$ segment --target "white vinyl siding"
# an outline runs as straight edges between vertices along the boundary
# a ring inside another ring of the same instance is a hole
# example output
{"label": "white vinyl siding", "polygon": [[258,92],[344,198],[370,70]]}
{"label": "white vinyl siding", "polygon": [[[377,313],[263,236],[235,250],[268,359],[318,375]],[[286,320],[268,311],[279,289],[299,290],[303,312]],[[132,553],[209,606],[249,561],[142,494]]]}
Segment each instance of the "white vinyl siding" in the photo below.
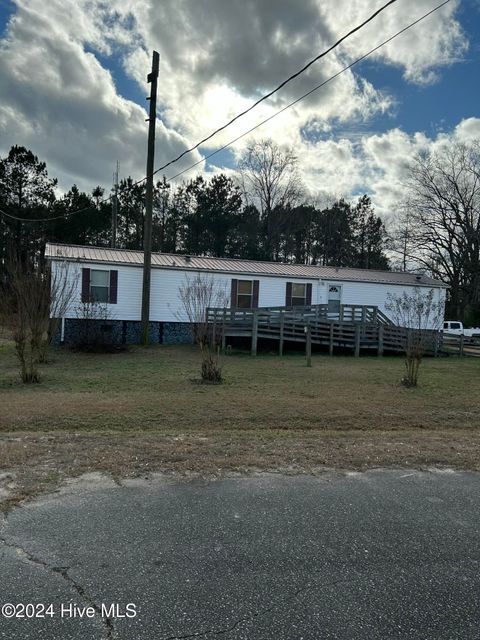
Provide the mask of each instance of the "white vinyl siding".
{"label": "white vinyl siding", "polygon": [[[259,280],[259,307],[274,306],[285,306],[286,282],[292,282],[292,294],[294,284],[306,285],[309,281],[312,285],[312,304],[328,304],[328,289],[334,282],[303,279],[294,279],[290,276],[258,276],[252,273],[250,278],[241,274],[212,272],[206,275],[213,278],[217,285],[224,289],[227,299],[230,299],[231,284],[232,278],[251,281]],[[188,322],[179,295],[179,289],[185,282],[187,274],[190,278],[198,272],[177,269],[153,268],[151,280],[151,310],[150,319],[154,321],[175,322]],[[107,267],[118,271],[118,294],[117,303],[111,310],[111,320],[140,320],[143,270],[141,266],[127,266],[113,263]],[[399,295],[404,291],[412,292],[415,287],[402,285],[339,281],[337,285],[341,287],[341,304],[374,305],[388,315],[386,308],[388,293]],[[93,270],[101,270],[97,264],[85,262],[80,263],[71,261],[69,265],[70,277],[76,278],[76,292],[65,317],[72,318],[78,317],[78,308],[81,298],[81,268],[85,267]],[[439,299],[445,299],[445,289],[439,288],[434,290]],[[54,269],[58,261],[52,259]],[[431,288],[427,286],[421,288],[427,291]]]}

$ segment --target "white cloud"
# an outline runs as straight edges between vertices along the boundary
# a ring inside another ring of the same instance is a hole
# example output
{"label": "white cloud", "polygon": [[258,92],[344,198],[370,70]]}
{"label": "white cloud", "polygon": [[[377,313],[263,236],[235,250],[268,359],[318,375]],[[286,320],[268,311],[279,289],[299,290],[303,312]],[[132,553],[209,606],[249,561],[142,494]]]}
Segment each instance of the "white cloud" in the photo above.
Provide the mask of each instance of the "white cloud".
{"label": "white cloud", "polygon": [[[420,84],[427,84],[436,81],[438,71],[442,66],[449,65],[461,59],[468,48],[468,41],[456,17],[460,0],[452,0],[430,16],[387,44],[374,54],[373,59],[400,67],[408,81]],[[366,44],[374,47],[433,9],[440,4],[438,0],[403,0],[390,6],[368,25],[345,43],[345,47],[352,57],[365,52]],[[337,0],[337,10],[333,12],[326,12],[331,28],[337,31],[345,29],[344,15],[348,15],[348,20],[352,25],[361,22],[372,10],[372,3],[368,0]]]}
{"label": "white cloud", "polygon": [[[162,119],[157,128],[157,167],[245,108],[374,11],[370,0],[245,0],[238,2],[219,0],[110,0],[16,0],[17,8],[4,40],[0,42],[0,154],[6,152],[11,144],[24,144],[48,162],[52,174],[59,176],[61,185],[68,187],[74,182],[87,189],[98,183],[108,187],[116,160],[121,162],[122,172],[139,178],[145,172],[146,112],[142,106],[120,95],[111,73],[100,61],[105,56],[123,65],[124,72],[144,92],[152,48],[160,50],[159,107]],[[411,137],[397,128],[378,136],[368,132],[369,118],[392,110],[396,99],[349,70],[317,92],[256,131],[252,138],[271,137],[280,143],[293,146],[300,159],[305,184],[310,192],[349,195],[363,189],[371,191],[381,212],[389,213],[399,195],[406,158],[419,149],[437,143],[421,134]],[[393,5],[361,32],[209,144],[208,150],[223,145],[269,116],[434,6],[434,0],[404,0]],[[458,2],[454,1],[375,54],[377,62],[401,67],[406,81],[424,84],[433,81],[440,69],[463,55],[468,44],[456,18]],[[460,140],[479,136],[479,120],[464,120],[454,133]],[[202,158],[197,152],[173,167],[172,173]],[[336,125],[348,133],[338,138],[325,139]],[[248,140],[244,138],[231,148],[237,158]]]}
{"label": "white cloud", "polygon": [[455,130],[455,135],[458,141],[466,143],[474,141],[480,139],[480,118],[471,117],[461,121]]}
{"label": "white cloud", "polygon": [[409,162],[420,152],[435,151],[454,141],[469,142],[480,139],[480,118],[470,118],[461,121],[450,134],[440,133],[432,139],[421,133],[410,135],[396,128],[382,134],[366,134],[359,140],[336,139],[322,140],[315,143],[305,143],[298,151],[300,165],[306,186],[310,194],[327,196],[352,198],[362,192],[369,194],[377,211],[388,223],[395,217],[399,204],[404,200],[406,180]]}
{"label": "white cloud", "polygon": [[[146,10],[144,2],[123,3],[123,10],[131,10],[136,16],[136,23],[148,48],[158,48],[162,55],[162,77],[160,98],[166,107],[166,115],[172,126],[197,140],[242,107],[276,85],[373,12],[371,0],[305,0],[300,3],[296,0],[245,0],[241,3],[212,0],[181,2],[174,0],[153,0]],[[449,64],[464,53],[467,43],[455,15],[457,0],[449,4],[376,53],[376,60],[401,67],[407,80],[422,83],[432,82],[441,65]],[[403,0],[388,8],[366,27],[279,92],[253,116],[245,120],[242,132],[340,70],[344,66],[436,5],[435,0]],[[347,71],[298,106],[285,128],[285,143],[290,132],[290,120],[297,129],[313,118],[325,122],[335,119],[340,121],[363,120],[378,112],[385,112],[392,104],[392,98]],[[132,59],[140,60],[138,53],[134,52],[126,58],[126,68],[142,83],[145,66],[137,67]],[[262,128],[262,136],[278,135],[278,126],[268,125]],[[224,94],[212,105],[207,101],[212,92]],[[222,144],[227,140],[223,137],[217,140]]]}
{"label": "white cloud", "polygon": [[[11,144],[20,144],[30,148],[43,159],[47,160],[51,173],[58,176],[62,186],[67,188],[74,182],[87,189],[99,183],[108,187],[116,160],[120,160],[123,172],[140,178],[144,171],[146,142],[145,110],[134,102],[125,99],[118,94],[111,73],[102,66],[94,54],[85,50],[87,44],[105,52],[109,50],[108,40],[101,35],[104,25],[93,2],[70,2],[69,11],[65,11],[65,2],[52,0],[46,5],[34,0],[27,2],[22,0],[10,24],[6,39],[1,43],[0,70],[0,152],[5,154]],[[159,162],[166,161],[183,150],[188,145],[182,134],[160,123],[157,129],[157,158]]]}

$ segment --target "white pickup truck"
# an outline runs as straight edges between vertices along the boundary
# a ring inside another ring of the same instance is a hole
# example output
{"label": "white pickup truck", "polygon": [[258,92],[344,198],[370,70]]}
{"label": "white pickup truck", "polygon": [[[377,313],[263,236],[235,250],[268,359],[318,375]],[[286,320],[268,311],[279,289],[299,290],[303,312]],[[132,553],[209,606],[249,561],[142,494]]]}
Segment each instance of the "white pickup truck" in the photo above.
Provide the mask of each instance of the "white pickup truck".
{"label": "white pickup truck", "polygon": [[443,327],[443,333],[445,334],[463,336],[467,338],[476,339],[480,339],[480,328],[464,328],[463,323],[459,321],[445,321]]}

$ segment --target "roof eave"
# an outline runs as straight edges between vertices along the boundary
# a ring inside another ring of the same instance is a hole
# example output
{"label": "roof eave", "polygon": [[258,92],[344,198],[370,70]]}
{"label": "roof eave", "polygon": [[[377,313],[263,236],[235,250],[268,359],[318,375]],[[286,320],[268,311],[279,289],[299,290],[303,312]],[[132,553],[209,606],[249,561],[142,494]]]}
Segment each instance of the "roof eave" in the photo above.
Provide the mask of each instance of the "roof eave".
{"label": "roof eave", "polygon": [[[303,280],[316,280],[324,282],[332,281],[351,282],[359,282],[369,284],[382,284],[398,286],[409,286],[439,288],[449,288],[446,284],[439,282],[430,283],[414,282],[397,282],[390,280],[375,280],[352,278],[346,277],[339,274],[330,276],[311,276],[299,274],[285,273],[272,273],[260,272],[252,270],[246,271],[222,269],[216,269],[194,266],[190,264],[182,265],[158,265],[152,264],[152,269],[183,271],[194,271],[208,273],[218,273],[226,275],[255,276],[263,277],[286,278],[286,277]],[[143,268],[142,264],[130,262],[102,260],[84,257],[72,257],[63,255],[45,255],[47,259],[62,261],[67,261],[80,263],[85,262],[96,264],[112,264],[136,268]]]}

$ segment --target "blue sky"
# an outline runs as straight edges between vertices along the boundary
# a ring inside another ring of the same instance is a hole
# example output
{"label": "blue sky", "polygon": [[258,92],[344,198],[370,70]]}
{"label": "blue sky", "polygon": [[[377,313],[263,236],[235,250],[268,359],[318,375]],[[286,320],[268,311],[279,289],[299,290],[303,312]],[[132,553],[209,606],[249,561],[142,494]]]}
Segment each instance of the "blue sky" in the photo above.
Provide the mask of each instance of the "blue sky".
{"label": "blue sky", "polygon": [[4,31],[5,31],[6,25],[10,16],[14,11],[14,6],[12,0],[0,0],[0,35],[3,35]]}
{"label": "blue sky", "polygon": [[[372,0],[359,0],[355,5],[358,15],[350,15],[351,3],[347,0],[314,0],[300,4],[295,0],[263,0],[251,6],[259,15],[245,16],[236,0],[192,0],[182,3],[171,0],[110,0],[22,0],[19,7],[10,0],[0,0],[0,37],[5,68],[0,68],[0,155],[12,144],[23,144],[43,158],[65,188],[74,181],[86,190],[95,184],[109,184],[117,158],[123,171],[137,178],[144,172],[146,127],[145,117],[149,55],[155,46],[161,54],[157,141],[157,166],[207,134],[257,97],[261,86],[271,87],[302,65],[347,30],[344,13],[353,25],[372,12]],[[480,135],[480,0],[452,0],[447,7],[414,28],[417,39],[395,41],[395,47],[378,60],[369,59],[354,67],[354,76],[338,78],[294,114],[291,110],[257,133],[294,147],[303,161],[302,172],[309,190],[319,186],[347,196],[368,189],[381,209],[387,210],[398,189],[399,173],[391,157],[415,152],[418,133],[433,144],[442,135],[454,135],[460,126]],[[358,40],[358,49],[341,53],[340,62],[354,59],[436,4],[434,0],[401,0]],[[312,76],[280,93],[276,108],[271,103],[200,151],[206,155],[313,86],[318,78],[329,76],[327,63],[317,63]],[[235,169],[235,156],[242,153],[242,146],[220,152],[204,169]],[[172,173],[200,159],[200,154],[192,154],[184,163],[174,167]],[[375,145],[379,141],[391,150],[384,162]],[[454,52],[466,39],[469,48],[453,61]],[[29,106],[22,82],[29,83],[32,99]],[[436,74],[435,82],[424,82],[426,72]],[[310,134],[312,121],[318,125],[316,135]],[[283,41],[277,37],[278,30],[288,35]],[[368,84],[370,93],[362,93],[363,82]],[[252,24],[260,25],[258,33],[252,33]],[[311,12],[318,2],[318,17]],[[290,38],[295,45],[286,50]],[[18,20],[7,25],[15,14]]]}
{"label": "blue sky", "polygon": [[399,127],[409,133],[423,132],[432,137],[439,131],[448,131],[455,127],[461,119],[480,115],[480,4],[472,0],[465,0],[459,16],[461,24],[469,39],[469,50],[463,60],[442,69],[438,72],[438,79],[435,83],[425,86],[419,86],[405,81],[399,68],[378,64],[373,64],[368,61],[362,62],[356,71],[368,79],[377,87],[385,90],[396,98],[396,107],[391,114],[376,119],[372,124],[373,129],[380,132],[394,126]]}

